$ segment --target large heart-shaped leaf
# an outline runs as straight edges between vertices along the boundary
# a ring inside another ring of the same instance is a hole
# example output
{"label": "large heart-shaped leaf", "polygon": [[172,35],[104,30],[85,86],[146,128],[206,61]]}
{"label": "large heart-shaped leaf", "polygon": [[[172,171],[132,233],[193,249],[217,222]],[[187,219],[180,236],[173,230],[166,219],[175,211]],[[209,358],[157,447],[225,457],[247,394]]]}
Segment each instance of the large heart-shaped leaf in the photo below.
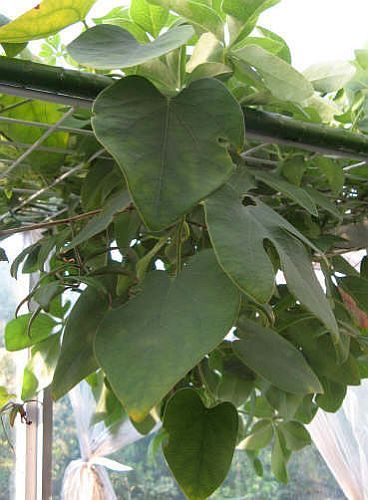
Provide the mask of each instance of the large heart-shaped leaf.
{"label": "large heart-shaped leaf", "polygon": [[15,43],[21,43],[36,39],[44,38],[58,32],[67,26],[84,20],[87,14],[96,0],[43,0],[40,4],[25,13],[13,21],[0,28],[0,42]]}
{"label": "large heart-shaped leaf", "polygon": [[277,387],[287,392],[295,394],[303,394],[319,392],[323,392],[322,387],[317,377],[307,363],[300,351],[289,342],[276,332],[268,328],[263,327],[253,321],[242,319],[236,333],[240,340],[234,342],[233,347],[234,351],[245,364],[255,372]]}
{"label": "large heart-shaped leaf", "polygon": [[153,406],[158,403],[179,380],[202,359],[204,355],[216,347],[226,335],[233,323],[238,310],[239,300],[238,292],[219,267],[212,251],[205,251],[192,258],[176,279],[170,280],[166,273],[157,271],[147,275],[141,294],[124,305],[107,313],[98,330],[95,343],[95,351],[99,364],[105,372],[114,391],[133,420],[142,420]]}
{"label": "large heart-shaped leaf", "polygon": [[105,69],[126,68],[138,65],[150,60],[157,58],[183,45],[193,36],[194,32],[192,27],[188,25],[177,26],[171,29],[153,41],[143,45],[139,44],[132,34],[128,31],[118,26],[102,24],[89,29],[83,33],[68,46],[68,51],[73,58],[80,64],[98,69]]}
{"label": "large heart-shaped leaf", "polygon": [[224,183],[233,171],[232,161],[224,145],[219,143],[221,139],[241,149],[244,139],[243,115],[238,104],[223,84],[215,79],[205,79],[194,82],[176,97],[168,98],[160,94],[153,85],[143,78],[129,77],[119,81],[101,93],[94,104],[94,117],[92,121],[97,138],[114,157],[123,171],[134,202],[147,226],[153,230],[159,230],[168,226],[175,222],[198,202]]}
{"label": "large heart-shaped leaf", "polygon": [[192,500],[199,500],[207,498],[215,491],[225,478],[230,467],[236,441],[238,425],[238,416],[235,407],[230,403],[222,403],[210,409],[205,407],[199,395],[193,389],[185,389],[178,392],[169,400],[165,412],[163,425],[169,436],[168,441],[163,447],[164,455],[176,479],[188,498]]}
{"label": "large heart-shaped leaf", "polygon": [[98,290],[92,287],[88,287],[82,294],[76,303],[67,320],[63,338],[60,356],[53,379],[52,386],[52,393],[55,400],[61,397],[65,394],[73,387],[87,376],[98,368],[93,349],[93,342],[99,324],[108,308],[108,298]]}
{"label": "large heart-shaped leaf", "polygon": [[264,246],[266,240],[271,241],[278,253],[289,289],[299,300],[306,307],[322,321],[338,341],[339,333],[334,315],[313,270],[310,260],[302,242],[311,246],[309,241],[282,217],[269,207],[258,200],[250,199],[250,203],[246,207],[242,202],[242,198],[229,183],[205,200],[206,216],[211,239],[220,263],[224,270],[239,288],[257,302],[265,303],[270,299],[274,290],[275,272]]}

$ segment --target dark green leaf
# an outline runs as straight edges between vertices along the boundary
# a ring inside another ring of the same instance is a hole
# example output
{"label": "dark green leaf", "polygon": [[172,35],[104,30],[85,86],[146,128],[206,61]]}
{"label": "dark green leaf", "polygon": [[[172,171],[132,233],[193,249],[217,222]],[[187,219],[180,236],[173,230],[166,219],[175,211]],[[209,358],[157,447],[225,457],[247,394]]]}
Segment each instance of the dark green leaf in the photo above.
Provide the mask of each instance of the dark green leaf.
{"label": "dark green leaf", "polygon": [[58,399],[68,392],[74,386],[91,373],[96,370],[98,366],[93,351],[93,344],[97,329],[104,315],[108,308],[108,298],[95,288],[88,287],[79,298],[68,317],[65,328],[59,360],[55,372],[52,384],[52,393],[54,399]]}
{"label": "dark green leaf", "polygon": [[238,287],[254,300],[264,303],[269,300],[274,291],[274,270],[269,257],[264,248],[264,240],[271,241],[277,250],[289,289],[301,302],[307,308],[320,319],[333,334],[337,342],[339,335],[337,325],[329,303],[317,279],[306,251],[301,241],[312,247],[310,242],[289,223],[269,207],[261,202],[251,199],[249,204],[245,207],[236,191],[228,184],[206,199],[205,206],[207,223],[209,232],[214,249],[221,265],[225,271]]}
{"label": "dark green leaf", "polygon": [[[223,84],[216,80],[205,79],[194,82],[176,97],[169,99],[160,94],[148,81],[137,77],[128,77],[119,81],[100,94],[95,103],[94,110],[93,126],[98,139],[115,158],[124,172],[133,200],[141,214],[146,225],[153,230],[159,230],[175,222],[198,202],[220,186],[230,175],[233,169],[231,158],[224,147],[219,144],[220,138],[241,149],[244,139],[243,116],[240,107]],[[228,119],[223,120],[224,113]]]}
{"label": "dark green leaf", "polygon": [[271,420],[259,420],[253,427],[250,434],[238,445],[238,449],[253,450],[258,450],[267,447],[271,441],[273,436],[273,428]]}
{"label": "dark green leaf", "polygon": [[122,306],[107,313],[98,330],[95,345],[96,356],[101,367],[105,372],[114,391],[133,420],[143,420],[153,406],[192,368],[209,352],[219,344],[233,324],[238,309],[239,299],[237,291],[220,269],[212,252],[205,251],[192,258],[175,280],[170,280],[165,273],[157,271],[148,274],[143,285],[143,290],[138,296]]}
{"label": "dark green leaf", "polygon": [[291,451],[296,451],[300,450],[311,443],[311,438],[308,431],[306,429],[302,424],[296,421],[289,422],[282,422],[278,427],[278,429],[282,434],[285,440],[286,447]]}
{"label": "dark green leaf", "polygon": [[0,247],[0,262],[9,262],[6,252],[3,248]]}
{"label": "dark green leaf", "polygon": [[263,327],[256,323],[249,320],[242,319],[240,326],[237,330],[237,335],[241,339],[234,342],[233,347],[235,353],[248,367],[274,385],[283,390],[295,394],[304,394],[324,391],[317,377],[307,363],[300,351],[284,338],[273,330]]}
{"label": "dark green leaf", "polygon": [[200,500],[208,498],[224,480],[230,467],[235,446],[238,427],[238,416],[235,408],[229,403],[223,403],[209,409],[204,406],[198,394],[193,389],[185,389],[176,393],[169,401],[166,407],[163,424],[164,428],[169,434],[168,441],[163,445],[164,455],[175,478],[185,493],[189,500]]}

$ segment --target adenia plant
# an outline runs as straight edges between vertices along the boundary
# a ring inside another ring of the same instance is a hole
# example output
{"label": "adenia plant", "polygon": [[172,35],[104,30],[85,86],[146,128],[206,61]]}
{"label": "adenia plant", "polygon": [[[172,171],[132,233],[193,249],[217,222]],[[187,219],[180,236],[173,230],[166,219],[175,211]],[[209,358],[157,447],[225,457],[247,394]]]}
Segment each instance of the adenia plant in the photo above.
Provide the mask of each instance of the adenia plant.
{"label": "adenia plant", "polygon": [[[158,434],[167,463],[187,498],[206,499],[226,478],[235,449],[247,454],[256,474],[262,474],[259,450],[272,444],[272,470],[278,481],[287,482],[287,463],[292,453],[311,443],[306,426],[319,408],[333,412],[340,407],[349,385],[358,385],[367,374],[368,264],[365,256],[358,272],[341,255],[366,246],[364,227],[367,198],[368,166],[351,160],[366,155],[368,64],[367,51],[357,51],[356,62],[314,66],[302,74],[292,68],[290,52],[283,38],[257,24],[259,14],[279,0],[133,0],[129,8],[117,8],[87,27],[66,49],[55,32],[85,18],[94,1],[45,1],[19,18],[0,27],[0,42],[19,67],[34,56],[25,47],[29,39],[46,38],[39,55],[41,62],[54,66],[64,64],[105,76],[106,88],[97,95],[91,110],[77,109],[64,128],[50,135],[43,145],[69,151],[36,151],[0,181],[1,236],[41,227],[40,239],[23,250],[11,265],[11,274],[39,272],[39,278],[26,300],[34,304],[32,313],[17,316],[6,325],[5,342],[8,351],[30,348],[30,359],[25,370],[22,397],[28,400],[50,384],[56,401],[85,378],[94,388],[109,426],[129,417],[140,432],[148,433],[160,419],[163,427]],[[1,116],[56,123],[64,111],[59,105],[4,95],[0,96]],[[18,143],[34,143],[45,131],[6,122],[0,124],[2,173],[16,154]],[[262,111],[274,113],[274,129],[265,131],[262,144],[247,129],[247,111],[262,132]],[[318,133],[322,144],[335,142],[335,155],[323,155],[315,144]],[[343,159],[340,139],[350,136],[356,150]],[[79,294],[73,305],[62,297],[71,290]],[[314,152],[305,149],[311,129],[314,134]],[[295,127],[293,146],[284,125]],[[40,75],[52,75],[40,67]],[[281,271],[285,281],[275,279]]]}

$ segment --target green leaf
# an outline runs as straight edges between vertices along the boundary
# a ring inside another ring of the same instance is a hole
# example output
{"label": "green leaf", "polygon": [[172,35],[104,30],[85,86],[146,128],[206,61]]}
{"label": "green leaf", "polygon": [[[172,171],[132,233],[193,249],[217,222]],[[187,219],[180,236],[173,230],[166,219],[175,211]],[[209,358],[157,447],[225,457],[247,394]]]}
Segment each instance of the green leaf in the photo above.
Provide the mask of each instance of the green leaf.
{"label": "green leaf", "polygon": [[159,5],[167,9],[175,12],[192,23],[202,31],[205,32],[210,32],[216,35],[219,40],[223,40],[224,32],[224,28],[222,19],[213,8],[205,2],[192,0],[149,0],[151,4]]}
{"label": "green leaf", "polygon": [[95,2],[95,0],[43,0],[40,4],[25,13],[5,26],[0,27],[0,42],[15,43],[21,43],[36,39],[45,38],[53,34],[57,33],[64,28],[70,25],[84,20],[89,11]]}
{"label": "green leaf", "polygon": [[279,424],[278,429],[282,434],[285,440],[286,447],[291,451],[296,451],[300,450],[306,446],[311,444],[311,438],[309,433],[304,426],[300,423],[296,421],[292,421],[290,422],[283,422]]}
{"label": "green leaf", "polygon": [[297,156],[286,160],[281,163],[281,171],[283,176],[291,183],[297,186],[300,186],[303,176],[307,168],[307,162],[301,156]]}
{"label": "green leaf", "polygon": [[47,312],[49,313],[50,303],[55,297],[63,292],[64,288],[57,280],[53,282],[44,284],[39,287],[36,291],[33,296],[33,300],[34,300]]}
{"label": "green leaf", "polygon": [[52,383],[52,395],[55,400],[61,397],[88,375],[97,369],[98,367],[93,350],[93,344],[97,329],[108,309],[108,298],[95,288],[88,287],[79,298],[68,317],[65,327],[59,360],[55,372]]}
{"label": "green leaf", "polygon": [[206,408],[197,393],[191,389],[183,389],[175,394],[169,401],[165,410],[163,426],[169,435],[168,440],[163,446],[164,455],[173,474],[188,499],[193,500],[200,500],[208,498],[220,485],[224,481],[231,464],[236,441],[238,426],[238,416],[235,407],[228,403],[223,403],[211,408]]}
{"label": "green leaf", "polygon": [[288,477],[286,465],[290,455],[290,453],[286,450],[286,446],[284,438],[280,431],[276,429],[275,437],[271,457],[271,469],[277,480],[281,482],[286,484],[288,481]]}
{"label": "green leaf", "polygon": [[67,249],[71,249],[77,246],[103,231],[112,223],[114,214],[119,211],[124,209],[129,205],[130,201],[129,193],[125,190],[119,191],[111,196],[107,201],[104,208],[100,214],[92,218],[74,238],[66,248]]}
{"label": "green leaf", "polygon": [[341,191],[344,185],[345,177],[344,172],[342,166],[328,158],[323,157],[319,155],[313,162],[326,178],[331,189],[335,195],[338,195]]}
{"label": "green leaf", "polygon": [[95,102],[93,124],[97,138],[115,158],[123,171],[134,202],[146,225],[153,230],[160,230],[174,223],[198,202],[224,183],[233,171],[233,164],[227,151],[219,142],[220,138],[241,149],[244,139],[243,115],[238,104],[223,84],[214,79],[205,79],[194,82],[176,97],[169,99],[160,94],[148,81],[138,77],[129,77],[121,80],[102,92]]}
{"label": "green leaf", "polygon": [[310,82],[301,74],[280,58],[255,45],[249,45],[231,52],[231,55],[255,68],[263,78],[264,83],[270,92],[277,98],[281,100],[301,103],[313,95],[313,88]]}
{"label": "green leaf", "polygon": [[280,2],[280,0],[247,0],[245,3],[244,0],[223,0],[222,5],[222,9],[227,14],[232,16],[246,23],[257,19],[260,13],[273,6]]}
{"label": "green leaf", "polygon": [[93,21],[97,24],[110,24],[118,26],[131,33],[137,41],[141,43],[145,43],[149,41],[147,34],[143,29],[131,20],[129,13],[129,8],[125,7],[117,7],[112,9],[109,13],[102,17],[94,18]]}
{"label": "green leaf", "polygon": [[[8,57],[15,57],[26,48],[27,44],[28,43],[4,43],[0,44],[3,46],[5,52]],[[0,15],[0,26],[3,26],[11,22],[11,20],[5,16],[1,14]]]}
{"label": "green leaf", "polygon": [[0,386],[0,409],[8,402],[13,398],[17,397],[15,396],[17,395],[9,393],[5,386]]}
{"label": "green leaf", "polygon": [[100,366],[104,370],[113,389],[131,418],[138,421],[144,419],[152,407],[159,402],[174,385],[210,351],[218,345],[232,326],[239,307],[239,297],[237,291],[220,269],[212,252],[204,251],[191,259],[176,279],[170,280],[166,273],[158,271],[149,273],[144,282],[142,292],[126,304],[107,313],[98,330],[95,343],[96,356]]}
{"label": "green leaf", "polygon": [[[214,249],[220,263],[224,270],[239,288],[254,300],[260,303],[267,303],[273,293],[274,289],[275,272],[269,257],[264,247],[264,240],[271,241],[278,253],[289,289],[300,301],[307,308],[320,319],[332,333],[337,343],[339,334],[336,322],[329,303],[317,279],[309,258],[302,242],[310,246],[310,242],[290,224],[268,206],[257,200],[250,199],[250,204],[244,206],[237,192],[228,184],[206,199],[205,204],[206,218],[209,232]],[[236,182],[237,177],[235,175],[232,182]]]}
{"label": "green leaf", "polygon": [[363,310],[366,313],[368,313],[368,279],[357,276],[350,275],[343,278],[338,278],[338,283],[354,300],[359,308]]}
{"label": "green leaf", "polygon": [[295,394],[305,394],[324,391],[317,377],[312,370],[299,350],[294,347],[290,342],[274,331],[249,320],[242,319],[237,330],[237,336],[241,339],[233,342],[233,349],[235,353],[249,368],[268,381],[277,387],[287,392]]}
{"label": "green leaf", "polygon": [[6,252],[3,248],[0,247],[0,262],[9,262]]}
{"label": "green leaf", "polygon": [[238,449],[245,450],[258,450],[267,447],[271,441],[273,436],[273,428],[271,420],[259,420],[253,427],[250,434],[237,446]]}
{"label": "green leaf", "polygon": [[114,222],[114,229],[116,241],[120,251],[124,253],[128,247],[129,248],[131,241],[136,237],[141,221],[136,211],[132,210],[120,214],[115,217]]}
{"label": "green leaf", "polygon": [[56,324],[56,322],[49,316],[45,314],[39,314],[34,318],[32,319],[32,323],[28,335],[28,329],[29,323],[32,317],[32,313],[29,313],[12,320],[7,323],[5,329],[5,346],[8,351],[15,351],[20,350],[38,343],[50,336]]}
{"label": "green leaf", "polygon": [[289,64],[291,64],[291,55],[290,50],[284,39],[277,34],[263,27],[257,26],[257,30],[262,33],[265,37],[269,38],[281,44],[282,48],[278,53],[278,57],[279,57]]}
{"label": "green leaf", "polygon": [[303,395],[298,394],[294,394],[280,390],[276,387],[272,386],[265,392],[265,396],[267,400],[272,407],[277,410],[278,414],[284,418],[285,420],[289,420],[293,418],[302,403],[303,399]]}
{"label": "green leaf", "polygon": [[328,379],[324,377],[321,377],[321,381],[324,389],[324,393],[317,395],[316,400],[317,405],[325,411],[328,412],[336,412],[341,406],[344,400],[346,395],[347,389],[346,385],[340,384]]}
{"label": "green leaf", "polygon": [[294,201],[306,210],[312,215],[317,217],[318,215],[317,209],[312,198],[308,194],[305,190],[288,182],[277,176],[273,174],[256,170],[251,170],[257,179],[261,181],[273,189],[282,193],[289,198]]}
{"label": "green leaf", "polygon": [[31,348],[30,358],[26,366],[24,372],[21,399],[25,400],[33,398],[39,391],[49,386],[52,380],[60,350],[60,333],[49,337]]}
{"label": "green leaf", "polygon": [[315,90],[322,93],[327,93],[336,91],[345,86],[354,76],[356,72],[356,68],[350,63],[346,61],[336,61],[328,63],[316,64],[309,67],[303,72],[304,76],[313,84]]}
{"label": "green leaf", "polygon": [[339,211],[336,205],[330,200],[328,196],[324,194],[317,190],[307,186],[304,189],[317,205],[337,219],[340,220],[342,219],[342,215]]}
{"label": "green leaf", "polygon": [[159,57],[185,44],[193,35],[193,28],[187,25],[177,26],[171,29],[153,41],[141,46],[134,37],[126,30],[117,26],[105,24],[101,24],[89,29],[68,45],[68,52],[79,64],[98,69],[106,69],[127,68],[135,66]]}
{"label": "green leaf", "polygon": [[165,25],[169,16],[169,11],[161,6],[153,5],[144,0],[132,0],[130,7],[130,15],[131,19],[145,31],[156,37],[158,36],[161,30]]}
{"label": "green leaf", "polygon": [[253,387],[253,380],[246,379],[231,373],[225,373],[222,377],[220,382],[217,388],[216,394],[219,400],[231,402],[234,406],[238,407],[245,403],[248,398]]}

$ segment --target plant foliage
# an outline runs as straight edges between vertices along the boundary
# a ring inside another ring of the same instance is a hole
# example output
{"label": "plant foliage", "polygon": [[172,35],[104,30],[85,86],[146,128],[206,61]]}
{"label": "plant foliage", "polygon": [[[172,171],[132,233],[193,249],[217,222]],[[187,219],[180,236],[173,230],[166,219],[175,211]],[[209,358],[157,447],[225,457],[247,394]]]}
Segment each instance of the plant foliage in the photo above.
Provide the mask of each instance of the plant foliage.
{"label": "plant foliage", "polygon": [[[321,127],[321,142],[328,131],[322,124],[363,134],[368,132],[368,52],[358,50],[355,62],[313,66],[302,74],[290,65],[290,51],[282,38],[257,24],[260,13],[279,2],[275,0],[207,0],[132,0],[130,8],[116,8],[87,28],[66,48],[57,33],[68,25],[84,20],[94,1],[45,1],[13,22],[3,19],[0,40],[7,55],[31,60],[34,56],[24,47],[29,40],[45,38],[40,54],[46,63],[76,65],[83,71],[106,72],[112,83],[97,96],[92,110],[78,109],[64,124],[67,128],[52,134],[42,145],[52,150],[35,152],[0,181],[1,237],[35,224],[41,229],[38,240],[23,250],[12,264],[11,273],[38,273],[38,280],[25,301],[32,302],[32,313],[17,316],[6,325],[5,342],[8,351],[30,348],[30,359],[25,370],[22,396],[30,399],[49,384],[56,400],[85,378],[90,383],[98,400],[99,415],[111,426],[128,417],[145,434],[159,420],[163,423],[160,438],[168,465],[188,499],[206,499],[226,477],[235,449],[247,454],[257,474],[263,473],[258,454],[263,448],[272,445],[272,470],[278,481],[287,482],[287,464],[292,453],[311,443],[306,426],[319,408],[337,411],[349,385],[358,385],[367,374],[368,278],[366,258],[357,272],[341,255],[367,246],[366,219],[368,167],[351,159],[327,156],[288,145],[261,144],[247,135],[247,108],[257,108]],[[54,124],[63,114],[60,105],[1,95],[1,116]],[[45,132],[42,127],[0,122],[1,172],[20,154],[19,143],[33,143]]]}

